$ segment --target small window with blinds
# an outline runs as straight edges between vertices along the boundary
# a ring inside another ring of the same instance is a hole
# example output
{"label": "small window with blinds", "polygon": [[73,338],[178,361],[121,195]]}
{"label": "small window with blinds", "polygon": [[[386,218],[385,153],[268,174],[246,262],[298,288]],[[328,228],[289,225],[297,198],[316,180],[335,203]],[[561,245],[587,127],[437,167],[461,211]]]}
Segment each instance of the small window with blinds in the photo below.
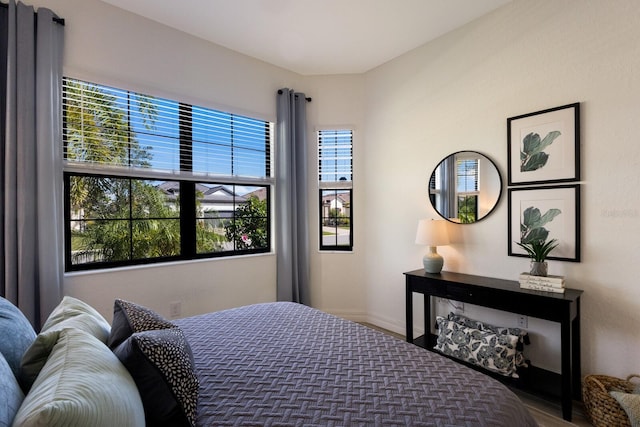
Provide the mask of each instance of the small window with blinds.
{"label": "small window with blinds", "polygon": [[270,231],[271,139],[273,123],[69,78],[63,78],[64,155],[66,266],[67,271],[199,258],[259,253],[270,251]]}
{"label": "small window with blinds", "polygon": [[349,129],[340,129],[338,130],[320,130],[317,135],[318,153],[319,207],[319,215],[320,251],[351,251],[353,247],[353,216],[352,212],[353,180],[353,132]]}
{"label": "small window with blinds", "polygon": [[476,157],[467,159],[463,158],[457,159],[456,168],[456,182],[457,204],[457,217],[461,223],[472,223],[476,221],[478,217],[479,175],[479,159]]}

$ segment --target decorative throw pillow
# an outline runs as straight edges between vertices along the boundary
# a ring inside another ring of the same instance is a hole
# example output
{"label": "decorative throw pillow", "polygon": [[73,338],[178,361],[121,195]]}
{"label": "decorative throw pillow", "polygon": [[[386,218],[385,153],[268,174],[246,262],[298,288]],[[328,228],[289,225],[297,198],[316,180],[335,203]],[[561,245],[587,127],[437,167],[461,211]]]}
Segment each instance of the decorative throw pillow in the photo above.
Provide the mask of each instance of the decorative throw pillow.
{"label": "decorative throw pillow", "polygon": [[20,310],[10,302],[4,298],[0,297],[0,351],[17,379],[20,368],[20,362],[24,353],[36,338],[36,334],[31,324]]}
{"label": "decorative throw pillow", "polygon": [[2,354],[0,352],[0,426],[5,427],[11,426],[14,418],[24,398],[24,395],[11,369]]}
{"label": "decorative throw pillow", "polygon": [[468,327],[499,334],[515,335],[519,337],[518,343],[516,347],[516,367],[528,367],[528,363],[523,354],[524,344],[530,344],[528,332],[520,328],[512,328],[495,326],[484,322],[468,318],[468,317],[450,312],[447,319]]}
{"label": "decorative throw pillow", "polygon": [[42,328],[41,332],[52,330],[60,330],[69,327],[78,328],[98,338],[101,342],[106,343],[110,333],[111,328],[108,321],[96,310],[88,304],[76,298],[65,296],[55,309],[51,312]]}
{"label": "decorative throw pillow", "polygon": [[438,328],[438,337],[435,349],[445,354],[503,375],[515,378],[519,377],[516,371],[515,359],[518,336],[481,331],[477,329],[468,327],[437,315],[436,320]]}
{"label": "decorative throw pillow", "polygon": [[611,391],[610,395],[616,399],[616,400],[625,411],[630,421],[631,427],[640,427],[640,394],[630,393],[626,393],[618,391]]}
{"label": "decorative throw pillow", "polygon": [[135,333],[117,347],[114,352],[131,374],[139,390],[145,410],[148,425],[195,426],[196,410],[199,383],[194,370],[193,355],[190,347],[181,329],[175,328],[140,332]]}
{"label": "decorative throw pillow", "polygon": [[26,397],[15,418],[14,425],[24,427],[40,426],[57,427],[89,426],[96,427],[124,426],[131,427],[145,427],[144,410],[136,385],[126,369],[108,347],[93,336],[76,329],[65,329],[59,332],[59,337],[46,363]]}
{"label": "decorative throw pillow", "polygon": [[111,333],[107,342],[108,346],[113,350],[134,333],[153,330],[172,328],[177,326],[162,317],[162,316],[150,309],[137,304],[119,299],[116,299],[114,303],[114,314],[111,329]]}
{"label": "decorative throw pillow", "polygon": [[41,331],[22,357],[20,371],[18,378],[24,391],[28,392],[40,371],[45,364],[53,347],[57,342],[60,331],[68,328],[81,330],[95,337],[102,342],[106,343],[110,330],[110,326],[106,319],[91,306],[76,298],[65,296],[58,306],[50,314]]}

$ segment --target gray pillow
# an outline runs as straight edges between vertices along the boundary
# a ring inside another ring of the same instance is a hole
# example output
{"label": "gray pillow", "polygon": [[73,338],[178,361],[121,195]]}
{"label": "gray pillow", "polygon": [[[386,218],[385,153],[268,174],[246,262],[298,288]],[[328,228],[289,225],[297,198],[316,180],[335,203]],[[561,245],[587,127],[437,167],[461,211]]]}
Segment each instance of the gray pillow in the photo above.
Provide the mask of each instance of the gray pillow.
{"label": "gray pillow", "polygon": [[36,338],[36,334],[31,324],[20,310],[10,302],[0,296],[0,338],[0,351],[17,379],[20,368],[20,363],[24,353]]}
{"label": "gray pillow", "polygon": [[159,314],[148,308],[135,303],[119,299],[116,299],[114,303],[114,311],[111,332],[108,338],[107,344],[112,350],[116,348],[134,333],[152,330],[174,328],[175,324],[165,319]]}
{"label": "gray pillow", "polygon": [[175,326],[174,328],[138,332],[133,334],[113,351],[130,373],[136,383],[145,411],[147,425],[152,426],[195,427],[199,385],[195,370],[192,351],[181,329]]}

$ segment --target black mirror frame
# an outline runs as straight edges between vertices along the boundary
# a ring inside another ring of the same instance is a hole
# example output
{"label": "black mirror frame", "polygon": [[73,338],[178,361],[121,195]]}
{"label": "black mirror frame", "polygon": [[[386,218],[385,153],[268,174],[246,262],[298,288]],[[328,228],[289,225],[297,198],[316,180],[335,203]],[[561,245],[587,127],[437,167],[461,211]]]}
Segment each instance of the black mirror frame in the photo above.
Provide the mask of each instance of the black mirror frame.
{"label": "black mirror frame", "polygon": [[[499,203],[502,198],[502,194],[504,190],[502,174],[501,174],[499,169],[495,162],[488,156],[480,152],[472,150],[461,150],[450,154],[442,159],[433,170],[429,178],[428,187],[427,191],[429,200],[433,208],[439,216],[448,221],[455,224],[474,224],[486,218],[494,212]],[[434,179],[434,175],[439,166],[447,159],[461,153],[474,153],[479,155],[488,160],[495,170],[497,174],[499,183],[499,190],[497,198],[492,208],[485,214],[481,218],[477,219],[473,222],[467,223],[453,221],[440,213],[431,197],[430,190],[430,182]]]}

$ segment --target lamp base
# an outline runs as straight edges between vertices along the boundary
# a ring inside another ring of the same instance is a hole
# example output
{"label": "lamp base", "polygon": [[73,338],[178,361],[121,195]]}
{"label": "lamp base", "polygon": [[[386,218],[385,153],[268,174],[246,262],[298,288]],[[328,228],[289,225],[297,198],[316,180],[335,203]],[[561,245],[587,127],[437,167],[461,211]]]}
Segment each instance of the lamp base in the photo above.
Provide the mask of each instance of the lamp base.
{"label": "lamp base", "polygon": [[425,272],[430,273],[440,273],[443,267],[444,260],[443,257],[438,254],[435,246],[431,246],[433,247],[429,247],[429,252],[423,256],[423,263]]}

